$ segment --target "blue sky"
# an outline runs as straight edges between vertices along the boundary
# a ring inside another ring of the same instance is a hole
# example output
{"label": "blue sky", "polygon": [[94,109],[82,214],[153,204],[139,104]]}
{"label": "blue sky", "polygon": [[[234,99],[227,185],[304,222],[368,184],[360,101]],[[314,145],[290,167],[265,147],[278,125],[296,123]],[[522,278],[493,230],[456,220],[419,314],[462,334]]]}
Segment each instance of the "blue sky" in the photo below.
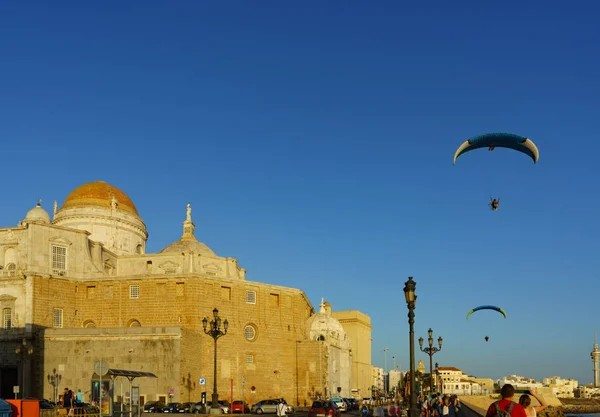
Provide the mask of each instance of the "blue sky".
{"label": "blue sky", "polygon": [[[102,179],[124,190],[135,203],[150,232],[148,251],[157,251],[180,237],[186,202],[191,202],[198,238],[222,256],[233,256],[248,270],[247,279],[304,289],[316,307],[323,296],[337,309],[359,309],[372,317],[374,365],[384,366],[383,349],[389,347],[387,363],[391,368],[393,353],[408,368],[408,327],[402,286],[410,274],[417,282],[416,337],[425,336],[429,327],[444,338],[444,349],[433,358],[443,366],[456,366],[471,374],[495,378],[514,373],[537,378],[554,375],[592,381],[590,353],[599,310],[598,139],[600,106],[599,7],[595,2],[431,2],[421,5],[402,2],[317,1],[41,2],[4,2],[0,9],[0,137],[2,141],[4,205],[0,206],[1,226],[15,225],[41,196],[47,209],[81,183]],[[537,166],[525,156],[508,150],[472,152],[452,166],[452,153],[468,136],[504,130],[532,138],[541,150]],[[467,310],[482,303],[504,306],[509,318],[483,311],[465,320]],[[492,213],[486,206],[489,196],[501,196],[501,210]]]}

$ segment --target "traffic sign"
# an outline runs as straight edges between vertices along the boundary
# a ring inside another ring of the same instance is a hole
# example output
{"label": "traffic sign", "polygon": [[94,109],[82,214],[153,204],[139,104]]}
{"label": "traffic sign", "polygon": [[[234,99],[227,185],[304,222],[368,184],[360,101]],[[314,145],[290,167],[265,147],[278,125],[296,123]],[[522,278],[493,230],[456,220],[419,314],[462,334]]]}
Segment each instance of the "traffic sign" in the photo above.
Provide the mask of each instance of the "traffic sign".
{"label": "traffic sign", "polygon": [[174,395],[175,391],[174,392],[174,388],[170,388],[169,393],[169,395]]}
{"label": "traffic sign", "polygon": [[206,383],[206,379],[204,378],[199,378],[199,384],[201,385],[205,385]]}
{"label": "traffic sign", "polygon": [[94,365],[94,372],[100,377],[104,376],[108,373],[109,369],[109,367],[107,363],[101,360],[97,361]]}

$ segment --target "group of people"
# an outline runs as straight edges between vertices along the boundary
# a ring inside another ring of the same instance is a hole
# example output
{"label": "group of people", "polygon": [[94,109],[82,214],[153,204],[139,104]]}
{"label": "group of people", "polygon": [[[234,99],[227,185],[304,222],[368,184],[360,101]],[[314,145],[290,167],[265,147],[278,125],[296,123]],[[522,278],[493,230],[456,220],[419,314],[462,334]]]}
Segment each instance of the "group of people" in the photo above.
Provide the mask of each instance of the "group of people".
{"label": "group of people", "polygon": [[[537,413],[547,407],[543,397],[539,395],[536,388],[531,388],[528,394],[522,394],[519,398],[518,403],[514,402],[515,390],[511,384],[505,384],[501,390],[501,399],[490,405],[486,413],[486,417],[537,417]],[[420,409],[420,417],[456,417],[461,407],[460,401],[456,395],[442,395],[434,394],[430,396],[419,396],[417,404]],[[539,405],[534,406],[532,403],[532,397],[538,401]]]}
{"label": "group of people", "polygon": [[69,409],[69,415],[72,415],[75,407],[83,403],[83,392],[79,389],[76,394],[71,390],[69,388],[65,387],[62,395],[59,396],[59,404],[64,408]]}
{"label": "group of people", "polygon": [[456,394],[448,395],[444,395],[434,394],[429,396],[420,396],[417,403],[418,403],[420,410],[420,416],[425,417],[456,417],[460,408],[460,402]]}
{"label": "group of people", "polygon": [[[501,390],[501,400],[495,402],[487,409],[486,417],[537,417],[537,413],[547,407],[547,406],[542,397],[538,395],[536,388],[531,388],[528,394],[521,395],[517,404],[513,400],[515,393],[515,388],[510,384],[505,384]],[[533,406],[532,404],[531,397],[533,397],[541,404],[538,406]]]}

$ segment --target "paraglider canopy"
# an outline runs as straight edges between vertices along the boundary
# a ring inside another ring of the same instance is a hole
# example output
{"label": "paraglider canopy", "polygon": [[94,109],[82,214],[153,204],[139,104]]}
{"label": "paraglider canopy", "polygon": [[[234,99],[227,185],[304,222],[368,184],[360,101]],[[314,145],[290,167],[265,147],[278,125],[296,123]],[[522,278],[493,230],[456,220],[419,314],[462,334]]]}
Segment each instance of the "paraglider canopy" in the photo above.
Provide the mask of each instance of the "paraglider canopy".
{"label": "paraglider canopy", "polygon": [[477,311],[484,310],[492,310],[496,311],[500,313],[506,318],[507,316],[505,312],[502,308],[494,306],[488,305],[482,305],[484,306],[479,306],[474,308],[467,313],[466,319],[468,319],[470,315]]}
{"label": "paraglider canopy", "polygon": [[491,152],[496,147],[509,148],[523,153],[531,157],[535,164],[539,159],[539,152],[537,146],[528,138],[518,135],[510,133],[486,133],[469,139],[460,145],[455,153],[453,163],[455,164],[458,158],[465,153],[480,148],[488,148]]}

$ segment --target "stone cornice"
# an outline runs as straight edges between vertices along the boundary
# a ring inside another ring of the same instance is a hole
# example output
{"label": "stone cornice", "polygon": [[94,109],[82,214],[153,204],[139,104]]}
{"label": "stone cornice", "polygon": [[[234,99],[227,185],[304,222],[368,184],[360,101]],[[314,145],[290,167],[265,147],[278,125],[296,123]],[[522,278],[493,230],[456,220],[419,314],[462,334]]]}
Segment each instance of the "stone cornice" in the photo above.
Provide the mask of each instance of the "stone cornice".
{"label": "stone cornice", "polygon": [[[126,224],[139,231],[143,235],[147,238],[149,233],[146,230],[146,226],[141,219],[136,219],[139,223],[137,224],[129,220],[124,218],[98,214],[89,214],[84,215],[78,214],[66,214],[56,218],[52,221],[52,225],[57,226],[61,226],[54,223],[56,222],[60,222],[64,220],[81,220],[94,219],[108,221],[108,225],[115,222],[120,223]],[[71,228],[65,227],[66,229],[71,230]]]}

